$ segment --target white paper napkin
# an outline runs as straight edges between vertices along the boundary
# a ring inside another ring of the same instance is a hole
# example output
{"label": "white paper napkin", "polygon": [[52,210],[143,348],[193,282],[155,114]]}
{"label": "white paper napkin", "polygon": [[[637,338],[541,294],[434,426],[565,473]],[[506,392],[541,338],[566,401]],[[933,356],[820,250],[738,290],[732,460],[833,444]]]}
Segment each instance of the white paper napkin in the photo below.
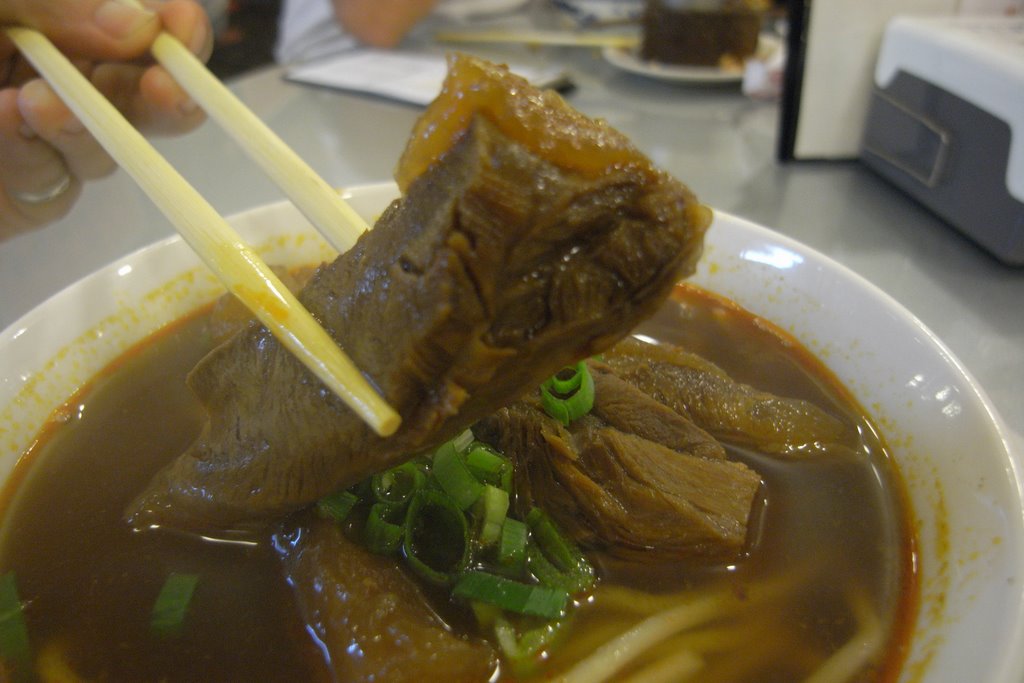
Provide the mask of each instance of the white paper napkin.
{"label": "white paper napkin", "polygon": [[[437,96],[447,72],[445,58],[440,55],[365,49],[357,49],[335,55],[327,59],[294,67],[287,72],[286,77],[293,81],[343,90],[367,93],[425,106]],[[559,87],[568,83],[567,73],[559,67],[536,68],[524,65],[509,64],[511,70],[525,78],[538,87]]]}

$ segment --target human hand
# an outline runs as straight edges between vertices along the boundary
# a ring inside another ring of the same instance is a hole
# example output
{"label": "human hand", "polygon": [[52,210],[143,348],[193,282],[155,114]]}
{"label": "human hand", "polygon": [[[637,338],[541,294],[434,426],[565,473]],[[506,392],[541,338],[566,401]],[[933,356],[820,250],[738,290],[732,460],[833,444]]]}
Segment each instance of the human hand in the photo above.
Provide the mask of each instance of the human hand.
{"label": "human hand", "polygon": [[[47,35],[118,109],[142,132],[157,134],[181,133],[196,127],[205,116],[165,70],[146,59],[148,48],[162,29],[174,35],[205,62],[212,50],[213,36],[207,16],[194,0],[147,1],[147,11],[140,11],[119,0],[0,0],[0,24],[31,26]],[[116,164],[51,89],[16,51],[10,41],[0,31],[0,240],[63,217],[79,196],[83,182],[110,174]]]}

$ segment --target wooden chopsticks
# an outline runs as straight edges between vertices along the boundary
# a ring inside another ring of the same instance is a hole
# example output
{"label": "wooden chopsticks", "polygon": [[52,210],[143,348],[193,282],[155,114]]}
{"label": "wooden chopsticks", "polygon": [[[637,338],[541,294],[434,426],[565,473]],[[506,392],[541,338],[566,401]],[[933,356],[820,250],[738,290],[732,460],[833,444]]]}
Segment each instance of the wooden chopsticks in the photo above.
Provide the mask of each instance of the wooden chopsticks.
{"label": "wooden chopsticks", "polygon": [[[218,213],[93,86],[43,34],[28,28],[4,27],[6,34],[112,157],[130,175],[174,225],[183,238],[222,281],[292,353],[381,436],[391,435],[400,424],[400,416],[384,401],[322,327]],[[195,65],[179,67],[189,80],[181,85],[203,106],[212,101],[224,124],[238,136],[257,135],[254,131],[266,127],[232,96],[233,104],[224,105],[226,89],[194,58]],[[361,220],[353,223],[344,217],[356,214],[338,199],[343,206],[336,214],[324,209],[326,223],[347,226],[336,239],[346,249],[365,228]],[[315,194],[338,196],[324,181],[304,183],[317,175],[310,170],[300,189],[304,201]],[[160,36],[167,61],[186,63],[181,54],[193,57],[175,38]],[[260,146],[262,163],[276,165],[281,149],[288,149],[280,140]],[[232,116],[248,119],[244,133],[235,132]],[[289,174],[288,168],[274,168],[270,175]],[[205,75],[196,76],[195,64]],[[233,108],[240,107],[246,114],[240,115]],[[289,150],[285,156],[297,157]]]}
{"label": "wooden chopsticks", "polygon": [[532,45],[546,45],[561,46],[631,48],[639,46],[640,39],[637,35],[619,34],[611,34],[598,31],[509,30],[491,29],[476,30],[471,29],[463,30],[442,30],[435,33],[434,37],[438,42],[457,43],[518,43]]}
{"label": "wooden chopsticks", "polygon": [[[151,53],[158,62],[167,69],[200,107],[230,135],[285,193],[327,240],[340,252],[347,251],[367,226],[360,216],[314,171],[205,67],[177,38],[163,31],[151,45]],[[137,0],[121,0],[139,8],[145,9]]]}

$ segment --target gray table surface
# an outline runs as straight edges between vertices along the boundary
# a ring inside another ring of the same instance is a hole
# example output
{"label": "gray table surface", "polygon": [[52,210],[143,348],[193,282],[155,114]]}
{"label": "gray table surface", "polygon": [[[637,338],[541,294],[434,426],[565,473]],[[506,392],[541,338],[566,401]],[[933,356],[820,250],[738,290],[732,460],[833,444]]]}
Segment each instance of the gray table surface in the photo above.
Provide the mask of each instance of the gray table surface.
{"label": "gray table surface", "polygon": [[[654,161],[689,184],[704,202],[770,227],[811,246],[862,275],[900,302],[946,343],[987,392],[1020,446],[1024,441],[1024,299],[1024,270],[1004,267],[947,226],[855,162],[781,164],[775,160],[778,105],[747,99],[734,87],[694,87],[656,81],[619,71],[605,62],[597,51],[567,48],[497,51],[490,49],[492,57],[565,65],[578,87],[566,98],[586,114],[602,117],[631,137]],[[419,108],[387,100],[292,84],[275,67],[248,75],[231,84],[236,93],[332,185],[349,186],[389,179]],[[74,281],[113,260],[174,232],[172,228],[123,172],[89,186],[71,215],[46,228],[0,244],[0,329]],[[283,196],[211,122],[188,136],[157,141],[158,148],[224,215],[279,199]]]}

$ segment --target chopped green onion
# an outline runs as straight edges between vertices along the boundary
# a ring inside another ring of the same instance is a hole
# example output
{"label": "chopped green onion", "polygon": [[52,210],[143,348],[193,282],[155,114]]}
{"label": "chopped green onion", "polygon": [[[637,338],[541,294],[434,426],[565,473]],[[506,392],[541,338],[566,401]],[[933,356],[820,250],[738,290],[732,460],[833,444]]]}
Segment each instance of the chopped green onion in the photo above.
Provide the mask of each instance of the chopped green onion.
{"label": "chopped green onion", "polygon": [[[550,416],[567,426],[574,420],[590,412],[594,402],[594,382],[585,362],[581,362],[570,368],[564,369],[541,384],[541,401],[544,411]],[[560,377],[567,370],[571,370],[573,374],[567,378]]]}
{"label": "chopped green onion", "polygon": [[14,572],[9,572],[0,577],[0,656],[3,660],[19,670],[30,665],[30,643],[22,605],[17,589],[16,580]]}
{"label": "chopped green onion", "polygon": [[492,620],[496,640],[506,659],[511,665],[514,673],[519,677],[529,678],[539,662],[538,658],[543,650],[550,646],[563,629],[566,620],[556,620],[527,631],[521,635],[517,634],[514,626],[500,614]]}
{"label": "chopped green onion", "polygon": [[416,493],[408,507],[404,528],[403,550],[406,561],[411,569],[429,582],[439,585],[451,585],[455,576],[469,564],[471,547],[466,517],[458,505],[447,495],[439,491],[425,488]]}
{"label": "chopped green onion", "polygon": [[534,507],[529,512],[526,520],[534,537],[540,547],[559,570],[566,571],[572,569],[576,559],[575,555],[568,542],[557,529],[552,521],[540,508]]}
{"label": "chopped green onion", "polygon": [[[582,383],[582,374],[579,370],[578,366],[571,368],[565,368],[554,375],[549,380],[549,386],[555,392],[562,395],[569,395],[577,391],[580,387]],[[568,377],[563,377],[568,371]]]}
{"label": "chopped green onion", "polygon": [[509,497],[507,492],[487,483],[479,500],[482,510],[480,517],[480,533],[478,539],[482,547],[488,547],[493,545],[499,540],[503,524],[506,519],[509,506]]}
{"label": "chopped green onion", "polygon": [[455,448],[453,442],[449,441],[437,449],[434,456],[432,473],[441,489],[450,496],[462,510],[466,510],[479,498],[483,491],[483,485],[469,470],[461,455]]}
{"label": "chopped green onion", "polygon": [[404,529],[402,525],[394,522],[402,520],[402,509],[398,506],[390,506],[383,503],[375,503],[370,509],[364,531],[366,546],[371,552],[381,555],[394,555],[401,545]]}
{"label": "chopped green onion", "polygon": [[517,634],[514,627],[505,619],[500,616],[493,621],[494,627],[495,637],[500,648],[507,658],[514,661],[523,659],[523,654],[519,644]]}
{"label": "chopped green onion", "polygon": [[495,484],[499,482],[503,470],[510,465],[508,459],[498,454],[488,446],[480,442],[474,442],[465,456],[466,465],[470,470],[481,482]]}
{"label": "chopped green onion", "polygon": [[[577,547],[560,532],[552,520],[539,509],[532,509],[524,521],[509,515],[515,471],[512,460],[466,431],[429,453],[422,453],[404,464],[374,475],[348,490],[323,499],[316,505],[321,514],[343,521],[357,506],[360,518],[366,514],[361,541],[368,550],[382,555],[400,554],[410,570],[426,581],[449,590],[449,597],[468,601],[482,630],[491,632],[515,675],[530,676],[564,623],[572,595],[593,587],[595,571]],[[549,380],[551,397],[567,424],[578,415],[563,405],[589,389],[591,403],[593,379],[581,362],[568,377],[563,372]]]}
{"label": "chopped green onion", "polygon": [[424,486],[426,476],[422,469],[411,461],[372,476],[371,489],[376,502],[390,505],[407,503],[415,492]]}
{"label": "chopped green onion", "polygon": [[527,631],[519,636],[519,647],[521,655],[532,656],[537,654],[542,648],[547,647],[558,634],[561,627],[566,622],[563,620],[559,621],[553,621],[540,627]]}
{"label": "chopped green onion", "polygon": [[472,601],[476,600],[495,605],[512,612],[551,619],[562,617],[570,596],[566,591],[539,585],[531,585],[508,579],[479,570],[464,572],[458,579],[452,591],[452,596]]}
{"label": "chopped green onion", "polygon": [[318,500],[316,506],[317,512],[323,517],[330,519],[340,523],[344,521],[359,501],[359,497],[347,490],[336,492]]}
{"label": "chopped green onion", "polygon": [[531,574],[543,585],[564,590],[570,593],[575,593],[582,590],[580,583],[571,575],[558,569],[551,561],[547,559],[534,540],[530,539],[525,550],[526,558],[526,564]]}
{"label": "chopped green onion", "polygon": [[511,495],[512,493],[512,486],[514,470],[511,464],[502,471],[500,483],[501,488]]}
{"label": "chopped green onion", "polygon": [[350,488],[349,491],[355,495],[360,500],[371,500],[373,495],[372,490],[372,477],[367,477]]}
{"label": "chopped green onion", "polygon": [[465,452],[474,441],[474,435],[470,429],[467,429],[451,440],[451,442],[456,450],[456,451],[461,453]]}
{"label": "chopped green onion", "polygon": [[502,616],[502,610],[495,605],[490,604],[478,601],[471,601],[470,606],[477,620],[478,625],[484,628],[488,628],[494,625],[495,621]]}
{"label": "chopped green onion", "polygon": [[531,552],[528,547],[528,561],[533,572],[542,583],[563,588],[572,592],[582,591],[591,587],[595,580],[595,572],[593,567],[574,544],[563,536],[548,515],[538,508],[533,508],[527,516],[527,521],[538,552]]}
{"label": "chopped green onion", "polygon": [[529,535],[528,528],[524,523],[507,516],[502,526],[498,547],[498,561],[499,565],[518,574],[522,572],[525,566],[527,539]]}
{"label": "chopped green onion", "polygon": [[151,616],[151,628],[158,636],[169,636],[178,633],[182,628],[188,607],[199,578],[197,574],[185,574],[171,573],[165,582],[153,606]]}

